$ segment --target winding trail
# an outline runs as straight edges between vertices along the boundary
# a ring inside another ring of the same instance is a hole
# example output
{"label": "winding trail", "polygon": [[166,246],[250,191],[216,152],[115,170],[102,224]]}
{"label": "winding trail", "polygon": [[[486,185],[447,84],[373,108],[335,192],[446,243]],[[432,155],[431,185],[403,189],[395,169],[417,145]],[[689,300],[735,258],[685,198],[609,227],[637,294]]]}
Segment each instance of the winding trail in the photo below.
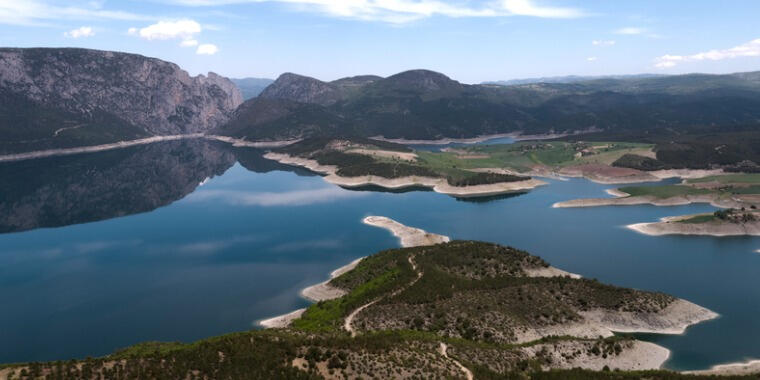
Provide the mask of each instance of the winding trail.
{"label": "winding trail", "polygon": [[448,346],[445,343],[441,342],[439,348],[439,353],[445,358],[450,360],[460,368],[464,373],[467,380],[473,380],[474,378],[473,373],[465,366],[455,359],[449,357],[447,353]]}
{"label": "winding trail", "polygon": [[[353,311],[345,318],[344,323],[344,329],[350,333],[351,337],[356,337],[356,332],[352,325],[353,321],[358,314],[365,309],[381,300],[386,297],[380,297],[372,301],[357,308]],[[399,294],[403,291],[411,287],[423,276],[423,272],[417,270],[417,267],[413,255],[408,257],[408,260],[413,270],[417,273],[417,277],[407,285],[393,292],[389,295],[387,297],[393,297]]]}

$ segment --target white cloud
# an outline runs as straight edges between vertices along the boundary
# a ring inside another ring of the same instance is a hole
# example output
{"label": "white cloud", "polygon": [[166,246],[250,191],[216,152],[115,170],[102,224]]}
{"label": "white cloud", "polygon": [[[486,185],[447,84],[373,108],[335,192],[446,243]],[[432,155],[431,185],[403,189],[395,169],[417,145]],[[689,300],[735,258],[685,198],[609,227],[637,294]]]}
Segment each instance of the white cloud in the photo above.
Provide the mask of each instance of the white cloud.
{"label": "white cloud", "polygon": [[198,41],[194,39],[184,39],[180,44],[181,47],[191,47],[196,46],[198,45]]}
{"label": "white cloud", "polygon": [[203,55],[213,55],[217,53],[219,49],[216,45],[210,44],[202,44],[197,47],[196,54]]}
{"label": "white cloud", "polygon": [[530,0],[504,0],[503,3],[504,8],[513,15],[528,16],[547,18],[576,18],[583,17],[584,13],[579,10],[573,8],[551,7],[539,6]]}
{"label": "white cloud", "polygon": [[68,38],[75,38],[90,37],[95,35],[95,34],[92,28],[87,26],[82,26],[82,27],[75,29],[72,30],[64,33],[64,36]]}
{"label": "white cloud", "polygon": [[616,41],[612,40],[593,40],[592,43],[592,45],[599,46],[611,46],[616,44]]}
{"label": "white cloud", "polygon": [[120,11],[106,10],[102,9],[95,4],[90,4],[90,7],[64,6],[58,6],[46,3],[36,0],[0,0],[0,24],[23,25],[31,25],[35,26],[46,25],[50,22],[57,22],[63,20],[149,20],[154,18],[152,17],[128,12]]}
{"label": "white cloud", "polygon": [[201,25],[196,21],[189,19],[180,19],[182,20],[168,21],[164,20],[140,29],[134,28],[129,28],[128,33],[132,35],[136,35],[147,40],[165,40],[178,39],[187,40],[191,39],[202,31]]}
{"label": "white cloud", "polygon": [[489,1],[480,6],[473,6],[471,2],[464,0],[447,2],[436,0],[167,0],[171,3],[190,6],[216,6],[230,4],[274,2],[286,4],[299,11],[310,11],[322,13],[334,17],[372,21],[379,21],[398,24],[436,16],[455,17],[491,17],[524,16],[544,18],[577,18],[586,16],[584,12],[575,8],[539,5],[533,0],[499,0]]}
{"label": "white cloud", "polygon": [[590,62],[596,61],[598,58],[594,56],[590,57],[587,57],[586,60]]}
{"label": "white cloud", "polygon": [[646,32],[646,29],[637,27],[625,27],[619,29],[615,31],[616,34],[627,35],[638,35],[642,34]]}
{"label": "white cloud", "polygon": [[720,50],[711,50],[691,55],[675,55],[667,54],[655,59],[655,67],[660,68],[667,68],[675,66],[680,63],[701,61],[708,60],[720,60],[737,58],[742,57],[760,57],[760,38],[754,40],[732,48]]}

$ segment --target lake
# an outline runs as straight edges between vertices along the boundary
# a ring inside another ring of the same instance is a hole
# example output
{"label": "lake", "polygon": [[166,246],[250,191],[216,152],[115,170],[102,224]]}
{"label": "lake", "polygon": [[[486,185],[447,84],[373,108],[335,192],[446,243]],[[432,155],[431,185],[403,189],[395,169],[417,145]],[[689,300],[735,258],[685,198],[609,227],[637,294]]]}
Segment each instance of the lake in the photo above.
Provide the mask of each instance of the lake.
{"label": "lake", "polygon": [[399,245],[397,240],[384,230],[361,224],[364,215],[383,215],[408,225],[456,238],[491,241],[520,248],[540,256],[556,267],[616,285],[666,292],[720,312],[721,318],[694,326],[681,336],[641,335],[674,351],[666,366],[676,370],[705,368],[718,363],[760,358],[760,268],[760,238],[650,237],[622,228],[629,223],[654,221],[663,216],[712,211],[709,205],[664,207],[638,206],[555,210],[553,203],[574,198],[607,196],[603,190],[613,187],[581,179],[555,180],[529,193],[477,202],[465,201],[429,191],[389,192],[347,190],[324,182],[319,176],[261,158],[261,152],[200,140],[183,140],[97,153],[0,164],[0,290],[3,307],[0,316],[0,362],[61,359],[103,355],[134,343],[152,340],[186,342],[215,335],[254,328],[259,320],[309,305],[299,297],[299,289],[326,279],[332,270],[362,256]]}

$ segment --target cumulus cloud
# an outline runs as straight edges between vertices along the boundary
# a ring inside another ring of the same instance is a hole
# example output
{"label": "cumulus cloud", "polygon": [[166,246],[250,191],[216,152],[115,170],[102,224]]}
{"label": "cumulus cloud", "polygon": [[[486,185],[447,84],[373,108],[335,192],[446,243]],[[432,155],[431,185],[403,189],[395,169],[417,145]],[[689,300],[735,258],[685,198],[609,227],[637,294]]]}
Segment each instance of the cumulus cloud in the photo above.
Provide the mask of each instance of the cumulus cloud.
{"label": "cumulus cloud", "polygon": [[594,56],[590,57],[587,57],[586,60],[590,62],[596,61],[598,58]]}
{"label": "cumulus cloud", "polygon": [[201,25],[196,21],[188,19],[183,19],[172,21],[160,21],[156,23],[140,29],[134,28],[130,28],[128,31],[129,34],[135,35],[147,40],[164,40],[179,39],[186,40],[191,39],[202,31]]}
{"label": "cumulus cloud", "polygon": [[68,38],[77,38],[90,37],[95,35],[95,34],[92,28],[87,26],[82,26],[82,27],[75,29],[72,30],[64,33],[64,36]]}
{"label": "cumulus cloud", "polygon": [[655,59],[655,67],[660,68],[669,68],[681,63],[711,60],[715,61],[743,57],[756,57],[760,56],[760,38],[735,47],[719,50],[711,50],[691,55],[675,55],[667,54]]}
{"label": "cumulus cloud", "polygon": [[216,45],[208,43],[201,44],[196,37],[204,30],[201,24],[194,20],[190,19],[181,19],[177,20],[163,20],[148,26],[139,29],[134,27],[128,29],[128,34],[136,36],[150,41],[159,40],[181,40],[180,47],[197,47],[196,54],[203,55],[212,55],[217,53],[219,49]]}
{"label": "cumulus cloud", "polygon": [[584,12],[576,8],[539,5],[533,0],[502,0],[488,1],[479,6],[474,6],[472,2],[461,0],[446,2],[438,0],[168,0],[173,3],[190,6],[214,6],[230,4],[274,2],[286,4],[297,10],[316,12],[336,17],[372,21],[379,21],[399,24],[435,16],[456,17],[491,17],[524,16],[544,18],[576,18],[585,16]]}
{"label": "cumulus cloud", "polygon": [[638,35],[642,34],[646,32],[646,29],[638,27],[626,27],[618,29],[614,32],[617,34],[626,35]]}
{"label": "cumulus cloud", "polygon": [[612,40],[593,40],[592,43],[592,45],[597,46],[611,46],[616,44],[616,41]]}
{"label": "cumulus cloud", "polygon": [[210,44],[202,44],[198,46],[196,50],[196,54],[201,55],[213,55],[217,53],[219,49],[216,45]]}

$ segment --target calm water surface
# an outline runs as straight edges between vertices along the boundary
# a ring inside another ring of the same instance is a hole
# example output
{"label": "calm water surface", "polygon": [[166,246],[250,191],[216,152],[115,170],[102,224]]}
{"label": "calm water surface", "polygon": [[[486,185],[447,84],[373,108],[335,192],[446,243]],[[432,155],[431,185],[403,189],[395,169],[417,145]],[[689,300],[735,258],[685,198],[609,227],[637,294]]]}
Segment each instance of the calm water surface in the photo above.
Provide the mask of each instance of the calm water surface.
{"label": "calm water surface", "polygon": [[364,215],[385,215],[406,224],[456,238],[491,241],[527,250],[563,269],[617,285],[664,292],[688,299],[722,314],[719,319],[694,326],[681,336],[643,335],[673,351],[667,366],[674,369],[704,368],[719,363],[760,357],[760,263],[759,238],[647,237],[621,227],[629,223],[658,220],[662,216],[711,211],[710,205],[664,207],[642,206],[565,209],[551,208],[554,202],[581,197],[602,197],[607,186],[580,179],[557,181],[526,194],[480,202],[463,201],[428,191],[397,193],[347,190],[328,184],[319,177],[262,159],[255,150],[232,150],[222,145],[200,142],[164,143],[112,152],[0,165],[0,232],[0,281],[0,362],[60,359],[101,355],[144,340],[187,341],[255,327],[257,321],[309,304],[298,296],[299,289],[325,279],[330,271],[356,258],[399,245],[388,232],[361,224]]}

